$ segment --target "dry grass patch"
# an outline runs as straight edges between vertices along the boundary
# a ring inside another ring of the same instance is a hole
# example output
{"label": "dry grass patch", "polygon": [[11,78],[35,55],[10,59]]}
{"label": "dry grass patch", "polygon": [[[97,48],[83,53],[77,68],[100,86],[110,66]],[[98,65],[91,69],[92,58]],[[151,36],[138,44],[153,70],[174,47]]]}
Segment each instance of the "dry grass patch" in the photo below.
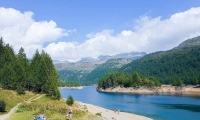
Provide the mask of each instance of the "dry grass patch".
{"label": "dry grass patch", "polygon": [[79,109],[79,104],[75,102],[72,106],[68,106],[66,103],[66,100],[52,100],[51,98],[44,96],[39,99],[35,100],[37,101],[32,101],[31,103],[27,103],[27,102],[22,104],[18,109],[9,119],[10,120],[20,120],[24,119],[31,120],[35,117],[33,116],[39,116],[40,113],[43,112],[47,119],[51,120],[66,120],[66,115],[69,109],[72,108],[73,112],[73,120],[79,120],[84,118],[89,119],[94,118],[97,116],[93,115],[86,110],[84,109]]}
{"label": "dry grass patch", "polygon": [[[5,100],[6,104],[6,111],[5,113],[9,112],[11,108],[12,108],[19,103],[25,101],[34,96],[36,95],[30,92],[26,92],[26,94],[24,95],[20,95],[16,92],[11,90],[6,90],[0,89],[0,99],[1,99]],[[1,112],[0,112],[0,114],[5,114]]]}

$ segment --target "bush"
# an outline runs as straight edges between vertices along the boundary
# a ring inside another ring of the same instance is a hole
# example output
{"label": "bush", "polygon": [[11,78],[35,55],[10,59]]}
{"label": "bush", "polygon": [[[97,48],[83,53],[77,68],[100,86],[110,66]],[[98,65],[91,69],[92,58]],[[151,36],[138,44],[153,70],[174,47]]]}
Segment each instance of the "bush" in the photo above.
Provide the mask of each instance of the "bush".
{"label": "bush", "polygon": [[97,113],[94,115],[101,116],[102,116],[101,113]]}
{"label": "bush", "polygon": [[175,79],[174,81],[173,79],[172,85],[175,86],[182,86],[183,84],[183,82],[179,79]]}
{"label": "bush", "polygon": [[69,95],[66,102],[68,104],[66,105],[72,106],[74,102],[74,100],[72,96],[70,95]]}
{"label": "bush", "polygon": [[24,94],[25,94],[25,89],[21,87],[18,87],[16,90],[19,95]]}
{"label": "bush", "polygon": [[200,85],[200,77],[199,75],[198,81],[199,87]]}
{"label": "bush", "polygon": [[0,100],[0,112],[4,112],[6,107],[6,102],[4,100]]}

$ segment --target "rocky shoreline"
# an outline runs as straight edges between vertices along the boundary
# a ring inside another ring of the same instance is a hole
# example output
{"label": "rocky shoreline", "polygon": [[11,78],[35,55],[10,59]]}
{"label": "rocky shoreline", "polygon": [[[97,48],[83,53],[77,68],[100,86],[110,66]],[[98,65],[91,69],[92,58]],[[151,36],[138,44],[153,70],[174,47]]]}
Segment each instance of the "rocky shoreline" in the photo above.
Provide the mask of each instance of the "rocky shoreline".
{"label": "rocky shoreline", "polygon": [[198,86],[187,85],[185,86],[175,86],[167,85],[163,85],[160,87],[130,87],[126,88],[122,87],[117,87],[113,88],[115,87],[105,89],[97,87],[96,91],[97,90],[99,92],[107,92],[120,93],[137,94],[196,94],[200,95],[200,87]]}

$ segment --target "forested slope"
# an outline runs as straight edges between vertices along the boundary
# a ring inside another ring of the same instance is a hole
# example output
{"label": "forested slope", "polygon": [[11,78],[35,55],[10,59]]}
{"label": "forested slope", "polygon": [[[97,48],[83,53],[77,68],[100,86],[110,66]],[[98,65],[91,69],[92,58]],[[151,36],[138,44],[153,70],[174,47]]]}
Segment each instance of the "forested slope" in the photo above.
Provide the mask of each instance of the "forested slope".
{"label": "forested slope", "polygon": [[104,64],[100,65],[97,67],[92,71],[88,74],[86,74],[83,78],[81,82],[88,85],[96,84],[98,80],[99,79],[105,75],[106,74],[114,72],[119,71],[119,68],[124,64],[128,61],[129,63],[129,60],[126,61],[126,62],[122,62],[125,60],[121,58],[117,59],[111,59],[105,62]]}
{"label": "forested slope", "polygon": [[171,83],[175,79],[179,79],[184,82],[182,83],[189,84],[196,84],[198,83],[198,79],[200,75],[200,37],[196,37],[185,41],[175,48],[167,51],[156,52],[151,54],[149,54],[141,58],[123,66],[120,70],[120,71],[125,73],[132,74],[133,72],[137,72],[147,77],[152,76],[156,77],[157,79],[161,81],[161,83]]}

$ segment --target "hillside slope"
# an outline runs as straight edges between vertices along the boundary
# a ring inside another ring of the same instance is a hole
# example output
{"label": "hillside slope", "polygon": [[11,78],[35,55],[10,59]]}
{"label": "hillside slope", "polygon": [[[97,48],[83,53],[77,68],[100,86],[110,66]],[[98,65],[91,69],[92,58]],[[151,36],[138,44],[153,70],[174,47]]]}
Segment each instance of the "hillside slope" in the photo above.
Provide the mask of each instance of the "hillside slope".
{"label": "hillside slope", "polygon": [[86,58],[84,58],[79,61],[75,63],[69,63],[63,64],[65,63],[55,64],[55,65],[61,80],[68,81],[75,81],[80,83],[83,85],[89,85],[96,84],[98,79],[108,73],[118,71],[121,66],[125,64],[129,63],[133,60],[134,60],[142,57],[147,54],[144,52],[138,53],[140,52],[133,52],[129,53],[125,53],[117,54],[113,56],[99,56],[98,59]]}
{"label": "hillside slope", "polygon": [[189,39],[180,44],[179,46],[167,51],[162,51],[149,54],[142,58],[141,58],[123,66],[120,70],[121,72],[125,72],[126,73],[131,74],[134,72],[138,72],[148,77],[149,76],[153,76],[157,78],[163,83],[170,83],[175,79],[181,79],[184,83],[189,84],[197,84],[198,82],[198,78],[200,75],[200,37],[194,37],[196,38]]}

